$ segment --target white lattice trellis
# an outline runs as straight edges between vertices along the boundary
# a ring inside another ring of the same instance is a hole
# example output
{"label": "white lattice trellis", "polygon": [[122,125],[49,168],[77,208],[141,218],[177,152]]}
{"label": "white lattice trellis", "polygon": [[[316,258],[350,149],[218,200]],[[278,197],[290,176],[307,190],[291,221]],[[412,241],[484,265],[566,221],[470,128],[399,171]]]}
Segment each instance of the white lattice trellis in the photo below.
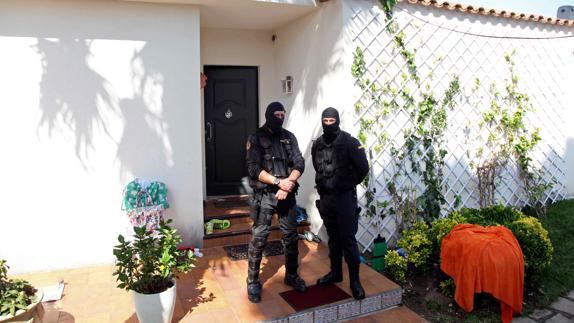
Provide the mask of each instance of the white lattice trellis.
{"label": "white lattice trellis", "polygon": [[[566,106],[565,77],[562,67],[568,54],[562,49],[565,42],[572,45],[572,38],[551,38],[565,32],[561,30],[532,30],[517,23],[502,23],[495,18],[457,19],[428,14],[429,8],[420,13],[414,6],[404,5],[396,8],[393,19],[398,23],[399,31],[405,33],[406,47],[416,52],[416,61],[424,84],[429,84],[432,92],[443,93],[453,75],[458,75],[463,93],[457,99],[457,107],[448,114],[448,121],[444,175],[444,195],[447,201],[443,207],[443,215],[453,210],[457,197],[464,207],[478,207],[477,181],[467,152],[477,149],[485,135],[478,125],[481,115],[492,96],[490,86],[494,83],[502,87],[508,77],[508,69],[503,55],[514,51],[515,71],[520,76],[519,91],[528,94],[535,110],[527,115],[528,125],[540,128],[541,141],[533,153],[533,166],[543,172],[545,181],[555,180],[556,184],[545,193],[544,202],[554,201],[564,196],[564,122],[562,118]],[[395,87],[409,86],[402,81],[401,74],[406,68],[406,63],[393,47],[392,38],[385,28],[387,22],[381,9],[373,2],[373,8],[356,8],[350,23],[354,46],[363,50],[366,67],[366,77],[380,88],[389,82]],[[376,191],[376,200],[381,201],[391,199],[385,184],[398,169],[391,163],[390,144],[376,154],[372,149],[375,141],[370,140],[371,158],[370,184]],[[528,201],[515,163],[510,163],[503,172],[502,180],[498,181],[496,201],[506,205],[522,206]],[[374,239],[379,233],[391,240],[396,239],[394,219],[389,215],[383,218],[362,216],[360,221],[357,239],[363,249],[370,249]],[[400,108],[385,119],[385,130],[389,136],[389,142],[397,146],[404,145],[403,129],[410,124],[409,114]],[[425,190],[419,175],[408,172],[399,178],[398,186],[412,186],[419,194]],[[363,116],[373,116],[374,110],[373,105],[367,105],[361,115],[357,115],[357,124]],[[477,78],[482,82],[475,92],[470,91]],[[363,191],[360,198],[364,210],[366,200]],[[365,92],[358,99],[359,103],[369,93]],[[524,35],[540,39],[523,39]]]}

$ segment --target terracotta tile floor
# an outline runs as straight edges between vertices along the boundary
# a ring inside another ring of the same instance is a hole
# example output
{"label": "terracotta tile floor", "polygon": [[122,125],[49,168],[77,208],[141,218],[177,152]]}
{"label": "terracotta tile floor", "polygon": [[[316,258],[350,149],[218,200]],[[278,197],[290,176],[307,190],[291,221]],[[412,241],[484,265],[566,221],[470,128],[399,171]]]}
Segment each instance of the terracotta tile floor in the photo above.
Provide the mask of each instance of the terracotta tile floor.
{"label": "terracotta tile floor", "polygon": [[[180,277],[177,283],[177,292],[178,296],[173,322],[252,322],[284,316],[295,312],[277,293],[290,289],[282,283],[284,273],[283,256],[263,258],[261,279],[264,283],[261,303],[253,304],[248,301],[246,294],[246,285],[247,261],[230,261],[222,248],[213,248],[204,250],[205,257],[199,259],[193,271]],[[113,265],[93,267],[23,275],[17,277],[26,279],[38,287],[52,285],[61,279],[66,282],[63,298],[57,302],[45,304],[44,323],[63,322],[138,322],[130,294],[116,287],[115,278],[112,274],[114,269]],[[310,285],[329,270],[327,247],[300,240],[300,275]],[[423,319],[404,306],[383,312],[355,319],[350,322],[425,322]],[[364,264],[361,270],[362,283],[368,295],[397,288],[398,286]],[[337,285],[350,294],[347,273],[345,271],[345,280]]]}

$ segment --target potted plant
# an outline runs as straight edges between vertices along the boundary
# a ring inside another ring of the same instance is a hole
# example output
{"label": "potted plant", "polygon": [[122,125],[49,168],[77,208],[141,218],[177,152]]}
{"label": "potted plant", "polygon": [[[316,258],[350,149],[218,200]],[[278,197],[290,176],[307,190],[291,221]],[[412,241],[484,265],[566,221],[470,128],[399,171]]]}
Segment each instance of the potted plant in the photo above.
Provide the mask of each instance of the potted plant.
{"label": "potted plant", "polygon": [[5,260],[0,259],[0,322],[18,322],[22,321],[31,322],[37,322],[41,320],[42,313],[41,305],[38,306],[42,298],[42,292],[37,290],[27,281],[20,279],[8,279],[7,275],[8,267]]}
{"label": "potted plant", "polygon": [[193,266],[194,256],[192,252],[179,250],[178,246],[182,241],[181,236],[170,226],[171,220],[161,221],[157,229],[148,232],[145,226],[139,227],[134,227],[134,235],[130,242],[121,235],[118,236],[119,244],[115,246],[113,252],[116,258],[116,270],[112,275],[117,276],[118,288],[132,291],[137,315],[140,322],[145,323],[171,322],[175,305],[176,293],[176,282],[177,274],[188,272]]}

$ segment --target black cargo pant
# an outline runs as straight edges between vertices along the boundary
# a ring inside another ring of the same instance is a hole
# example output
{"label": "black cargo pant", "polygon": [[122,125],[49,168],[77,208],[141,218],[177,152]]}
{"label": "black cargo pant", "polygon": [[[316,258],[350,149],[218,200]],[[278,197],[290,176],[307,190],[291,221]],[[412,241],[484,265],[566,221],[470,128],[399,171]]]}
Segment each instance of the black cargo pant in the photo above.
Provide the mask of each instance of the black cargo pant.
{"label": "black cargo pant", "polygon": [[357,202],[355,190],[349,190],[341,193],[333,193],[323,194],[320,196],[319,211],[329,237],[328,242],[329,252],[329,256],[331,263],[331,270],[335,272],[342,272],[342,261],[343,255],[349,267],[360,265],[360,256],[357,241],[355,237],[358,229],[358,225]]}
{"label": "black cargo pant", "polygon": [[273,214],[277,213],[279,218],[280,226],[282,233],[282,242],[285,255],[286,274],[297,274],[298,264],[298,237],[296,216],[295,209],[296,202],[293,194],[289,194],[288,198],[280,201],[275,197],[275,193],[271,191],[255,192],[252,202],[251,216],[254,221],[252,229],[252,235],[248,251],[248,283],[259,281],[259,277],[260,265],[263,253],[270,231]]}

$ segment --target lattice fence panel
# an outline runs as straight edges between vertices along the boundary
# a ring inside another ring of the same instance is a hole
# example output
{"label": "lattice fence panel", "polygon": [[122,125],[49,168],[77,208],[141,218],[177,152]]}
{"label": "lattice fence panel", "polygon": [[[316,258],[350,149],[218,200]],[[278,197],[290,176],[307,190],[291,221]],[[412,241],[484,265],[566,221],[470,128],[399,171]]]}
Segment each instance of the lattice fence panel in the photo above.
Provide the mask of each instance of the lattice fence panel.
{"label": "lattice fence panel", "polygon": [[[544,202],[552,202],[564,197],[565,165],[564,157],[565,150],[564,121],[562,117],[567,106],[566,97],[567,86],[563,66],[566,57],[563,48],[566,41],[571,49],[572,38],[548,39],[547,36],[557,36],[561,31],[537,31],[506,23],[503,27],[491,22],[481,23],[480,19],[470,22],[463,19],[440,19],[414,14],[399,6],[395,8],[394,19],[405,34],[406,47],[416,52],[416,61],[423,83],[429,85],[433,92],[440,93],[445,91],[453,75],[458,75],[462,89],[455,108],[449,112],[445,147],[448,152],[445,158],[443,195],[447,198],[441,212],[444,216],[454,209],[457,199],[464,207],[478,207],[477,178],[473,169],[471,154],[484,145],[488,134],[479,126],[479,122],[492,97],[491,86],[494,82],[502,92],[510,73],[503,56],[514,51],[515,70],[519,77],[519,91],[528,94],[535,110],[527,115],[527,126],[539,127],[542,139],[533,152],[534,166],[542,171],[545,182],[555,181],[553,187],[545,193]],[[385,29],[387,22],[381,9],[373,2],[373,8],[356,8],[350,23],[354,46],[362,50],[367,69],[365,76],[380,88],[389,82],[396,88],[407,86],[400,75],[406,70],[406,64],[393,45],[392,38]],[[400,107],[395,112],[385,118],[385,128],[389,142],[376,154],[373,149],[375,142],[370,138],[368,142],[371,159],[370,188],[375,190],[375,201],[391,201],[386,184],[399,169],[394,163],[390,151],[391,146],[399,147],[404,145],[403,130],[413,125],[408,112]],[[391,216],[361,216],[357,238],[362,249],[370,249],[375,237],[380,234],[392,242],[397,239],[395,219]],[[504,170],[496,190],[496,202],[506,205],[524,206],[528,200],[518,173],[517,164],[513,161]],[[398,187],[410,187],[420,195],[425,188],[420,176],[408,170],[398,180]],[[364,117],[373,117],[376,112],[365,90],[357,99],[358,103],[369,102],[362,113],[356,115],[356,125]],[[360,202],[365,211],[366,198],[364,188],[359,194]],[[516,36],[532,36],[536,34],[542,39],[517,39]],[[478,77],[480,84],[475,91],[471,91]]]}

